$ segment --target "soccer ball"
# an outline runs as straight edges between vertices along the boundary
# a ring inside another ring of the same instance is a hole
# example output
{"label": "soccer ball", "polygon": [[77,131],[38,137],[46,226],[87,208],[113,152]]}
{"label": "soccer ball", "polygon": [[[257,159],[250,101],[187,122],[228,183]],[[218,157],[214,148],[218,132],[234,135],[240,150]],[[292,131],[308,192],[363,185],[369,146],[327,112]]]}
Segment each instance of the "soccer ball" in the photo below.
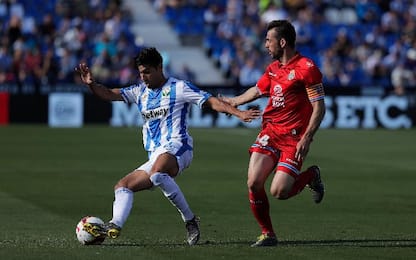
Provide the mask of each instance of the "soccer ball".
{"label": "soccer ball", "polygon": [[84,216],[78,223],[76,227],[76,236],[79,242],[84,245],[98,245],[102,243],[105,239],[107,237],[103,236],[95,237],[84,230],[84,224],[87,223],[104,224],[104,223],[100,218],[92,216]]}

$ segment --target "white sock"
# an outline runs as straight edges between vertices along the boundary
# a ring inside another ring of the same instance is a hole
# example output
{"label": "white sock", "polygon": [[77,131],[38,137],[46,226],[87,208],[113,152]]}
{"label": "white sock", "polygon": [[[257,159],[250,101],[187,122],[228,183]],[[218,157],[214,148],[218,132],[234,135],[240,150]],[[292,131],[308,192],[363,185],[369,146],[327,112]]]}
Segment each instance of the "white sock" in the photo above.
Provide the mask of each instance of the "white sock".
{"label": "white sock", "polygon": [[130,189],[122,187],[120,188],[119,188],[114,191],[115,195],[115,199],[113,203],[113,217],[111,221],[110,222],[115,224],[120,227],[122,227],[126,221],[130,213],[133,203],[133,193]]}
{"label": "white sock", "polygon": [[189,206],[182,192],[179,187],[176,183],[173,178],[171,178],[168,174],[164,173],[156,173],[151,175],[150,179],[154,186],[159,186],[163,193],[168,199],[177,209],[181,215],[184,222],[193,219],[194,215]]}

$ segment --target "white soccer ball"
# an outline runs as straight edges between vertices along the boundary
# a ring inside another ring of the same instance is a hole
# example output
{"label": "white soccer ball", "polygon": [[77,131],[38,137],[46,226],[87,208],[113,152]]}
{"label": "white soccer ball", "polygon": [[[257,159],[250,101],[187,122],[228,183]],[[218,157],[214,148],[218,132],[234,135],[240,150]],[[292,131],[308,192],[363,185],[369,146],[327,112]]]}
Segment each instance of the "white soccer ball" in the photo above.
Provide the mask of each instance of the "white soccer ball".
{"label": "white soccer ball", "polygon": [[84,230],[84,224],[87,223],[104,224],[104,223],[100,218],[92,216],[84,216],[78,223],[76,227],[76,236],[79,242],[84,245],[96,245],[100,244],[104,241],[106,237],[104,236],[95,237]]}

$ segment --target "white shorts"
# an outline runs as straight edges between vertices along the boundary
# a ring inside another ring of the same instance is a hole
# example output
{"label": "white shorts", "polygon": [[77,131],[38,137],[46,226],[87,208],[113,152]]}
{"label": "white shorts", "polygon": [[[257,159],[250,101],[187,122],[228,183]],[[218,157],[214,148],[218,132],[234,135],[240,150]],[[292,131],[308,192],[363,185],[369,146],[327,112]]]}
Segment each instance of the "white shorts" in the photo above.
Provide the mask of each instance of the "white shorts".
{"label": "white shorts", "polygon": [[184,145],[183,143],[179,142],[170,142],[159,147],[154,151],[150,154],[149,160],[137,168],[136,170],[142,170],[149,174],[153,165],[158,157],[162,154],[167,153],[174,155],[176,157],[179,168],[178,175],[184,170],[189,167],[192,161],[193,157],[193,151],[192,147],[188,145]]}

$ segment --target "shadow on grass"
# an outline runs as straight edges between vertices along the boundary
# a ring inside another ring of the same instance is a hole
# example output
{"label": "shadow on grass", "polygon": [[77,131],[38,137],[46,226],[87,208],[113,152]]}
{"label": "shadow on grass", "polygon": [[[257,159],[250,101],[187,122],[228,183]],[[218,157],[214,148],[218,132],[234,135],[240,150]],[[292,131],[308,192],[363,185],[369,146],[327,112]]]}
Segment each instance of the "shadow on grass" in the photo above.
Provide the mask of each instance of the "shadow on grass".
{"label": "shadow on grass", "polygon": [[[288,240],[279,241],[278,247],[298,247],[307,246],[316,247],[320,246],[331,247],[355,247],[390,248],[399,248],[416,247],[416,239],[341,239],[337,240]],[[143,243],[130,241],[132,242],[123,242],[119,243],[113,242],[107,244],[103,244],[102,246],[119,247],[189,247],[184,243],[180,243],[156,241],[155,243]],[[196,246],[235,246],[246,245],[248,246],[255,241],[245,241],[239,240],[237,241],[202,241]]]}
{"label": "shadow on grass", "polygon": [[396,248],[405,247],[416,247],[416,239],[341,239],[337,240],[307,240],[301,241],[303,240],[291,241],[281,241],[278,245],[285,246],[331,246],[352,247],[381,247],[379,248],[388,247],[398,247]]}

